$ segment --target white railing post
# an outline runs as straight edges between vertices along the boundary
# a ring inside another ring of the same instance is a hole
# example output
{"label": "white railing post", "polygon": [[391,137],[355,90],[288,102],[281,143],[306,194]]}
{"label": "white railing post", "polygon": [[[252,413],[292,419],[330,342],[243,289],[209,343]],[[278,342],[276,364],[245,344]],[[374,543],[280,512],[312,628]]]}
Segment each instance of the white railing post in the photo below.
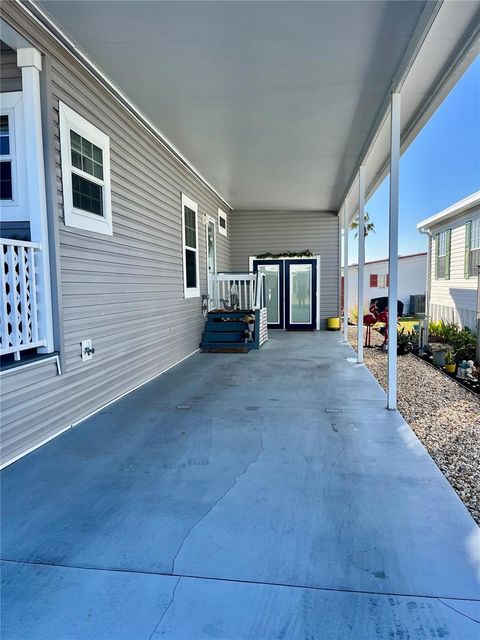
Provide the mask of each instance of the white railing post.
{"label": "white railing post", "polygon": [[365,257],[365,240],[364,211],[365,189],[365,167],[362,163],[359,168],[358,181],[359,179],[358,210],[359,219],[358,228],[358,296],[357,341],[357,363],[363,363],[363,316],[364,294],[364,279]]}
{"label": "white railing post", "polygon": [[400,151],[400,116],[401,100],[400,93],[392,92],[391,97],[390,161],[390,188],[389,211],[389,279],[388,302],[388,371],[387,408],[393,410],[397,408],[397,321],[398,307],[397,303],[398,297],[398,223],[399,201],[399,173]]}
{"label": "white railing post", "polygon": [[348,279],[349,275],[348,268],[348,239],[349,221],[348,198],[344,201],[343,210],[344,238],[344,278],[343,282],[344,286],[343,297],[343,322],[344,342],[348,342]]}
{"label": "white railing post", "polygon": [[45,184],[40,88],[40,72],[42,68],[42,60],[41,53],[33,48],[19,48],[17,52],[17,66],[22,69],[22,82],[26,159],[26,166],[28,201],[31,235],[32,240],[40,243],[41,251],[36,257],[37,283],[37,290],[39,304],[38,313],[41,334],[45,339],[45,346],[41,349],[46,352],[50,352],[54,350],[50,272],[49,249]]}

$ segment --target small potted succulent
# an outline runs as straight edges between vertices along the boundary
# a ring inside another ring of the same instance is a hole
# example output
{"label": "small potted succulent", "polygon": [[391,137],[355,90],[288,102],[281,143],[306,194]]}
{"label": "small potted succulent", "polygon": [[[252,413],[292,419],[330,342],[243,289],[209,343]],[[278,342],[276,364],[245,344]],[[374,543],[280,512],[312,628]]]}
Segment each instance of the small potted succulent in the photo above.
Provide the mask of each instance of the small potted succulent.
{"label": "small potted succulent", "polygon": [[454,374],[456,370],[456,364],[454,356],[455,355],[451,349],[450,349],[446,351],[444,359],[445,364],[444,367],[445,371],[448,373]]}

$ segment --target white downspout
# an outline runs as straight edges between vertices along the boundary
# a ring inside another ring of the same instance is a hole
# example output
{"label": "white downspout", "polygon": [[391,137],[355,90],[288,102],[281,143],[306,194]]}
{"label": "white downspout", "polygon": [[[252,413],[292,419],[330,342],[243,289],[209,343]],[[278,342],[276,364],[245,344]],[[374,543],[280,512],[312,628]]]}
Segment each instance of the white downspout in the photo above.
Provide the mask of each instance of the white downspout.
{"label": "white downspout", "polygon": [[388,370],[387,381],[387,408],[394,411],[397,407],[397,357],[398,273],[398,244],[399,188],[400,140],[400,124],[401,94],[393,91],[391,95],[390,158],[389,231],[389,278],[388,301],[388,351],[387,366]]}
{"label": "white downspout", "polygon": [[348,240],[349,221],[348,198],[344,201],[343,210],[344,236],[344,266],[343,281],[344,285],[343,308],[343,334],[344,332],[343,341],[348,344],[348,281],[349,277],[348,266]]}
{"label": "white downspout", "polygon": [[429,338],[429,328],[428,328],[430,317],[431,275],[432,271],[431,267],[432,247],[433,234],[427,229],[417,228],[418,232],[427,236],[428,240],[427,245],[427,261],[426,278],[425,301],[425,316],[426,314],[425,323],[424,344],[428,346]]}
{"label": "white downspout", "polygon": [[358,214],[359,218],[358,231],[358,297],[357,332],[357,364],[363,363],[363,317],[364,295],[365,244],[364,204],[365,198],[365,165],[361,164],[359,168],[358,178],[359,182],[359,187]]}

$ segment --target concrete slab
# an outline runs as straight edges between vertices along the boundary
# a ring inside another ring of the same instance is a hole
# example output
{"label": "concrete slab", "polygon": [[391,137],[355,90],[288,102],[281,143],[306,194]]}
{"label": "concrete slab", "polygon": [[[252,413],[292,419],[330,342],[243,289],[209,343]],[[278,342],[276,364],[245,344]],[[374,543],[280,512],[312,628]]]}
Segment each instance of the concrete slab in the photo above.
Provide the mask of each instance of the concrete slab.
{"label": "concrete slab", "polygon": [[11,563],[2,563],[2,600],[1,639],[30,640],[119,640],[148,639],[154,631],[162,615],[170,605],[177,580],[171,577],[120,572],[78,569]]}
{"label": "concrete slab", "polygon": [[379,640],[400,639],[421,640],[435,638],[458,640],[478,640],[479,603],[406,596],[394,596],[288,587],[272,585],[149,575],[144,574],[3,563],[2,570],[3,613],[1,630],[3,639],[28,640],[159,640],[163,638],[174,640],[196,640],[218,638],[236,640],[306,639],[325,640]]}
{"label": "concrete slab", "polygon": [[[422,608],[430,616],[448,616],[449,631],[466,618],[431,598],[474,602],[480,598],[480,532],[461,502],[399,413],[386,411],[383,392],[365,367],[346,362],[352,348],[341,344],[337,334],[275,334],[263,350],[246,355],[198,354],[2,472],[2,558],[12,561],[110,570],[183,576],[178,587],[188,602],[187,577],[214,578],[188,587],[206,612],[211,599],[229,600],[230,586],[219,591],[218,581],[261,583],[271,589],[337,590],[342,597],[322,596],[314,609],[342,618],[341,607],[360,609],[368,631],[374,610],[408,612],[407,598],[436,602]],[[172,606],[164,620],[175,614],[166,637],[208,637],[203,635],[174,635],[179,618]],[[20,594],[27,570],[24,565],[8,583]],[[304,637],[304,627],[297,625],[283,635],[272,626],[272,637]],[[247,622],[241,636],[226,624],[224,637],[255,637]],[[298,606],[297,596],[288,597],[289,608]],[[398,606],[387,603],[390,596],[398,599]],[[355,639],[391,636],[359,635]],[[405,634],[411,619],[405,614]],[[379,603],[370,606],[365,595]],[[381,620],[397,619],[382,613]]]}

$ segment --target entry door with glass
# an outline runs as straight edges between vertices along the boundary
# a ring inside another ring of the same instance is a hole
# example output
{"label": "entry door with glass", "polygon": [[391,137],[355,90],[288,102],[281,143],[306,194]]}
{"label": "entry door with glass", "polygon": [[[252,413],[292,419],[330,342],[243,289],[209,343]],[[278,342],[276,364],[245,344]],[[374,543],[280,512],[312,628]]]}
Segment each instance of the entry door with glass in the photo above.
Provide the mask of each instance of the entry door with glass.
{"label": "entry door with glass", "polygon": [[253,270],[266,274],[264,283],[265,289],[265,296],[267,312],[268,327],[273,329],[276,328],[284,329],[284,260],[253,260]]}
{"label": "entry door with glass", "polygon": [[312,330],[316,329],[316,315],[317,265],[316,260],[305,259],[285,260],[285,328],[289,330]]}
{"label": "entry door with glass", "polygon": [[207,269],[207,276],[208,304],[209,310],[213,309],[217,306],[215,285],[216,267],[216,232],[215,221],[208,216],[206,224],[206,237]]}
{"label": "entry door with glass", "polygon": [[253,270],[265,273],[265,293],[268,323],[268,327],[272,329],[303,330],[315,330],[317,323],[317,259],[297,259],[253,260]]}

